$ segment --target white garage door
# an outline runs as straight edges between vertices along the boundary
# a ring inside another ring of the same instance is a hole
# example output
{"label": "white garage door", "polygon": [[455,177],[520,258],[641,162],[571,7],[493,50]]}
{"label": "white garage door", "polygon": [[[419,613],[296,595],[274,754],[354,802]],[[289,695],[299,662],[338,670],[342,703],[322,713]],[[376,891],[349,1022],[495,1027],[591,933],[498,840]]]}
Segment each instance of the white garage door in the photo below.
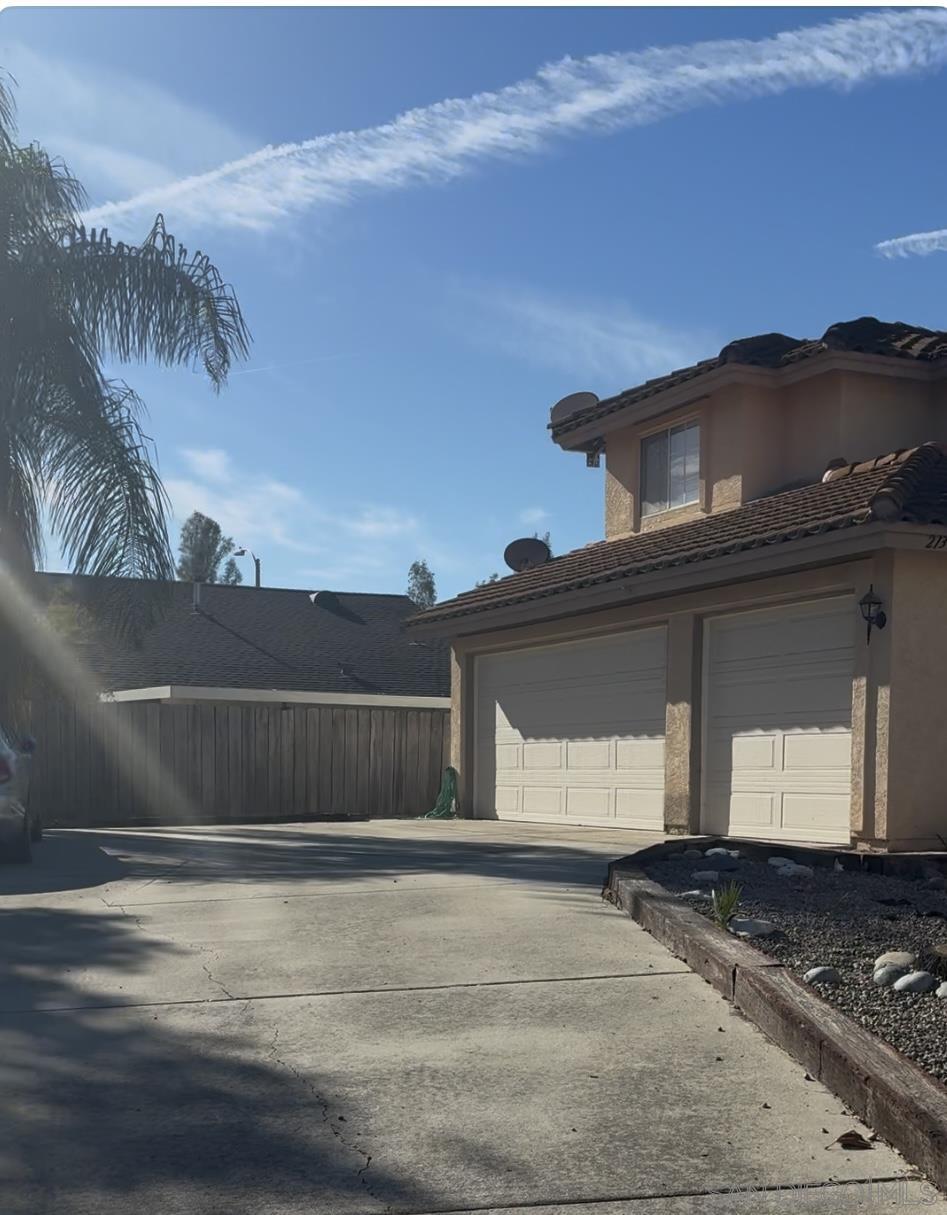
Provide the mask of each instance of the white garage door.
{"label": "white garage door", "polygon": [[850,841],[851,715],[855,609],[851,600],[836,599],[804,605],[710,619],[705,637],[705,745],[703,827],[707,832],[773,839],[846,842]]}
{"label": "white garage door", "polygon": [[664,628],[652,628],[607,638],[480,657],[476,666],[477,692],[475,802],[478,816],[528,821],[653,828],[663,828],[666,636]]}

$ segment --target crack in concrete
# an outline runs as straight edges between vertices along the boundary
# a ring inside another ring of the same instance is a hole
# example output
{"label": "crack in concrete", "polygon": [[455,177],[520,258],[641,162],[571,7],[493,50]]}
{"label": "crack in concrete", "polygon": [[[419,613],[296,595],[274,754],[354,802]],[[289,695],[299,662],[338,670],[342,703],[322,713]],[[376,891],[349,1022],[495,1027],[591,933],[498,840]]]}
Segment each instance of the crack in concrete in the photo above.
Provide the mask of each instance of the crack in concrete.
{"label": "crack in concrete", "polygon": [[135,928],[146,935],[153,936],[158,935],[153,933],[143,925],[141,916],[128,910],[126,906],[120,903],[108,903],[101,894],[99,898],[109,910],[119,910],[122,915],[133,921]]}
{"label": "crack in concrete", "polygon": [[227,999],[232,1001],[240,998],[233,995],[220,980],[213,976],[207,963],[202,963],[202,968],[208,980],[222,991]]}
{"label": "crack in concrete", "polygon": [[[369,1152],[350,1139],[338,1122],[345,1120],[343,1115],[331,1116],[329,1100],[318,1090],[310,1079],[300,1072],[296,1066],[280,1055],[278,1046],[280,1031],[277,1025],[269,1048],[268,1061],[282,1067],[290,1073],[300,1085],[306,1088],[319,1106],[323,1123],[342,1148],[357,1155],[363,1162],[356,1172],[356,1178],[368,1196],[381,1201],[367,1176],[373,1157]],[[387,1215],[391,1210],[391,1203],[386,1203],[383,1215]]]}
{"label": "crack in concrete", "polygon": [[756,1185],[749,1183],[742,1187],[737,1184],[696,1190],[679,1189],[630,1194],[611,1194],[603,1196],[567,1199],[544,1197],[521,1202],[493,1202],[489,1205],[434,1207],[399,1211],[398,1215],[474,1215],[481,1212],[531,1211],[538,1208],[565,1211],[572,1208],[585,1208],[620,1203],[633,1204],[679,1198],[739,1197],[754,1194],[784,1194],[791,1196],[810,1191],[817,1193],[840,1187],[875,1186],[894,1183],[924,1182],[921,1174],[912,1173],[892,1174],[876,1178],[870,1177],[808,1182],[790,1182]]}

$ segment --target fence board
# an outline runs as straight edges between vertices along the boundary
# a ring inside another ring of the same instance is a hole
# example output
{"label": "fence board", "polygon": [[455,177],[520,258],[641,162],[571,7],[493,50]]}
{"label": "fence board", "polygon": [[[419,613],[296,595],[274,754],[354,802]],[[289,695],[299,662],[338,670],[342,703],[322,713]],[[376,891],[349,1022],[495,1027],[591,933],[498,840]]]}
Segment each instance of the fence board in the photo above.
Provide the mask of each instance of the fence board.
{"label": "fence board", "polygon": [[29,720],[38,747],[33,762],[32,796],[48,824],[64,826],[282,820],[320,816],[391,817],[422,814],[433,805],[449,745],[449,711],[404,708],[258,705],[124,703],[84,706],[82,712],[67,702],[45,701],[32,705]]}

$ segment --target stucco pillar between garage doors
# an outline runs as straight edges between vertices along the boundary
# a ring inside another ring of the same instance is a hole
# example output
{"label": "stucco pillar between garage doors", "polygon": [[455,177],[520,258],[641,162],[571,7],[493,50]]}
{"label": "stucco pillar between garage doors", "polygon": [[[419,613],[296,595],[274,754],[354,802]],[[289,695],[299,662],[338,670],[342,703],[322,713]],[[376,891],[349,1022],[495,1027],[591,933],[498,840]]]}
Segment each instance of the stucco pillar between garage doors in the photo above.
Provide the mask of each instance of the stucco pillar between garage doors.
{"label": "stucco pillar between garage doors", "polygon": [[700,803],[700,778],[698,756],[699,722],[699,643],[700,635],[698,617],[693,613],[682,613],[669,616],[667,628],[667,668],[665,746],[665,787],[664,816],[665,830],[672,834],[689,834],[699,831]]}
{"label": "stucco pillar between garage doors", "polygon": [[450,763],[458,773],[457,812],[460,817],[474,817],[472,778],[474,760],[473,751],[473,724],[476,713],[472,672],[473,658],[452,646],[450,660],[451,689],[450,730]]}

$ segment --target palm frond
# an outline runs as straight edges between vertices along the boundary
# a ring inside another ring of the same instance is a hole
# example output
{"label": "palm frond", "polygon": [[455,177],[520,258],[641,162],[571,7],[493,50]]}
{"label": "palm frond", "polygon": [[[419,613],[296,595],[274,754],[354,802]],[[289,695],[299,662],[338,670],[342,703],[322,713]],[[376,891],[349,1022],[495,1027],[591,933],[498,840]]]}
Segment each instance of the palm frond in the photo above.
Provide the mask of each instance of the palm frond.
{"label": "palm frond", "polygon": [[200,362],[216,389],[224,384],[233,359],[247,356],[251,339],[235,295],[208,257],[199,251],[192,255],[168,233],[159,215],[152,230],[140,247],[113,241],[107,232],[75,227],[62,242],[63,257],[57,269],[63,285],[73,298],[79,322],[98,344],[100,351],[109,351],[123,361],[153,359],[168,366]]}
{"label": "palm frond", "polygon": [[137,417],[141,403],[129,387],[121,383],[105,383],[98,409],[75,410],[73,401],[68,409],[48,411],[44,424],[45,477],[50,489],[50,524],[75,572],[163,580],[174,578],[166,524],[168,500],[152,461],[152,442],[143,432]]}

